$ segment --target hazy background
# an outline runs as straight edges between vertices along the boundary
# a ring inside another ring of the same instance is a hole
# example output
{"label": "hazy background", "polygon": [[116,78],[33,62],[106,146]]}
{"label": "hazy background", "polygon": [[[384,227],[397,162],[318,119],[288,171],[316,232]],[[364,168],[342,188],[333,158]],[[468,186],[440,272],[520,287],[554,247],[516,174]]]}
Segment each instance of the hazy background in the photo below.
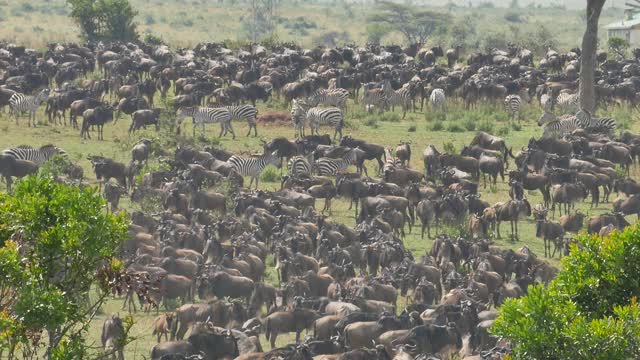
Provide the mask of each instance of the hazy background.
{"label": "hazy background", "polygon": [[[579,45],[584,27],[584,1],[578,0],[559,1],[555,0],[519,0],[411,1],[407,0],[399,3],[414,5],[418,9],[429,9],[445,13],[451,17],[451,24],[462,21],[473,23],[473,38],[469,45],[479,46],[500,45],[500,40],[520,42],[532,38],[535,33],[544,30],[537,38],[550,38],[552,44],[560,48],[569,48]],[[199,42],[228,40],[235,41],[245,41],[250,38],[245,25],[249,9],[248,0],[130,0],[138,11],[139,31],[141,35],[152,34],[175,46],[191,46]],[[376,9],[375,2],[352,0],[280,0],[275,40],[294,42],[304,46],[327,45],[338,45],[347,43],[364,44],[369,38],[369,29],[372,25],[368,18]],[[78,29],[68,17],[68,8],[63,0],[0,0],[0,38],[39,47],[53,41],[75,41],[79,39]],[[624,0],[609,0],[606,5],[600,23],[604,25],[620,19],[623,15]],[[450,34],[444,33],[432,38],[427,42],[449,46],[454,42]],[[399,34],[391,33],[382,38],[382,44],[399,43],[403,40]],[[557,30],[561,23],[562,31]],[[601,30],[601,37],[606,34]]]}

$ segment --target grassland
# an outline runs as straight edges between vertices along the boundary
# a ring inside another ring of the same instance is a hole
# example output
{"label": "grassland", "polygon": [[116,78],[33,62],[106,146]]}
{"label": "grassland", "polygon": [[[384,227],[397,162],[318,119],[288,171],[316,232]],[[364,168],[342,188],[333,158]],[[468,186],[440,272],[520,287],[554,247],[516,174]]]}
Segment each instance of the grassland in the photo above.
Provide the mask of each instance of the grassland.
{"label": "grassland", "polygon": [[[516,152],[527,143],[531,137],[540,135],[541,129],[535,124],[540,112],[538,105],[530,105],[524,111],[521,122],[509,123],[501,106],[483,105],[471,111],[465,111],[460,104],[453,102],[448,104],[447,114],[430,112],[427,108],[424,112],[408,113],[404,121],[400,112],[370,115],[362,111],[356,104],[348,104],[346,134],[394,148],[399,141],[410,141],[414,155],[411,161],[411,167],[422,169],[421,152],[429,143],[442,150],[445,144],[459,151],[464,145],[469,143],[477,130],[489,131],[505,137],[509,146]],[[125,115],[117,123],[106,125],[104,141],[81,139],[78,131],[71,128],[46,124],[44,116],[41,112],[37,115],[41,125],[35,129],[25,127],[24,119],[19,126],[5,114],[0,114],[0,146],[4,148],[21,144],[40,145],[51,143],[58,145],[67,151],[72,159],[82,165],[90,183],[97,183],[86,155],[99,154],[125,162],[129,162],[131,144],[143,137],[159,139],[164,142],[174,140],[175,136],[162,130],[160,135],[149,129],[131,137],[126,134],[130,121]],[[235,128],[239,135],[235,141],[229,137],[218,140],[216,127],[209,127],[206,136],[197,136],[195,142],[199,145],[218,143],[225,148],[238,153],[252,153],[260,151],[260,139],[268,140],[276,136],[293,137],[293,127],[284,125],[259,127],[259,137],[243,137],[247,130],[245,123],[236,123]],[[132,333],[138,339],[127,347],[126,351],[128,359],[141,359],[148,354],[155,341],[150,335],[150,326],[155,314],[144,314],[136,313]],[[528,218],[520,223],[520,239],[513,241],[508,239],[509,224],[502,224],[503,239],[494,239],[495,243],[505,248],[519,248],[526,244],[537,254],[543,254],[542,242],[535,237],[535,224]],[[615,108],[599,113],[614,117],[622,128],[640,132],[640,123],[636,121],[637,113],[625,108]],[[107,314],[117,313],[124,314],[120,308],[123,301],[115,299],[109,302],[92,324],[89,335],[98,347],[101,325]],[[417,258],[431,247],[432,240],[421,239],[418,224],[404,241],[406,246]],[[498,186],[481,189],[482,198],[491,203],[508,200],[508,184],[499,180]],[[349,225],[354,225],[353,213],[347,209],[348,203],[343,200],[334,201],[332,217]],[[272,101],[266,104],[259,104],[259,112],[276,111],[286,111],[280,102]],[[578,205],[583,212],[593,214],[610,209],[610,204],[602,204],[596,209],[589,209],[588,202]],[[543,200],[539,193],[530,192],[526,194],[533,206]],[[261,188],[274,189],[278,187],[278,182],[261,182]],[[283,336],[278,339],[279,345],[292,341],[290,336]],[[267,275],[267,282],[277,282],[271,268]],[[121,205],[126,209],[134,207],[126,198]],[[638,177],[638,168],[633,168],[631,176]],[[375,164],[369,163],[370,174],[375,170]],[[184,134],[192,135],[188,124]],[[552,263],[558,265],[557,259],[552,259]],[[450,229],[454,234],[460,230]]]}
{"label": "grassland", "polygon": [[[537,1],[532,7],[530,1],[519,1],[519,8],[506,8],[512,1],[502,0],[491,1],[451,2],[442,0],[434,2],[416,1],[407,2],[414,5],[446,13],[452,19],[451,24],[462,20],[466,23],[474,25],[475,30],[465,41],[470,49],[498,46],[509,41],[519,43],[527,40],[541,28],[549,29],[542,42],[554,40],[561,49],[569,49],[579,44],[584,28],[583,2]],[[179,0],[175,1],[159,0],[130,0],[139,13],[137,19],[140,35],[153,34],[161,37],[172,46],[192,46],[200,42],[229,40],[234,41],[246,41],[249,37],[242,27],[248,14],[246,2],[235,0]],[[285,0],[280,3],[276,33],[277,40],[293,42],[308,47],[325,44],[367,43],[367,18],[375,8],[375,2],[342,0]],[[35,0],[1,0],[0,5],[0,39],[7,40],[40,48],[53,41],[67,42],[79,40],[79,30],[68,16],[69,10],[64,0],[39,1]],[[622,5],[617,3],[614,8],[608,3],[599,22],[604,25],[622,18]],[[429,39],[429,43],[451,46],[451,35],[440,35],[436,38]],[[403,40],[399,34],[392,33],[381,39],[384,44],[397,44]],[[600,35],[604,41],[607,32],[601,30]],[[557,31],[557,25],[561,22],[563,31]],[[507,21],[508,14],[518,16]]]}

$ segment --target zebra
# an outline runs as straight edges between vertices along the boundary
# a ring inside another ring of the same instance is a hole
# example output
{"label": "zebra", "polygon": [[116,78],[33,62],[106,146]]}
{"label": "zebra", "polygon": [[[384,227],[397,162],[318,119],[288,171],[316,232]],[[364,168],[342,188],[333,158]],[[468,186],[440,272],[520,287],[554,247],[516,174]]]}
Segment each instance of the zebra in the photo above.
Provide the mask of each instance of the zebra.
{"label": "zebra", "polygon": [[446,110],[445,106],[446,104],[446,97],[443,89],[439,88],[435,88],[437,89],[433,89],[429,98],[430,103],[433,110],[438,111],[440,108],[444,113]]}
{"label": "zebra", "polygon": [[540,98],[540,104],[544,112],[552,112],[553,106],[553,98],[547,94],[543,94]]}
{"label": "zebra", "polygon": [[33,126],[36,127],[36,112],[38,108],[42,103],[48,99],[50,90],[48,89],[43,89],[39,94],[35,96],[27,95],[20,93],[16,93],[11,96],[9,100],[10,108],[16,119],[16,125],[18,125],[18,120],[21,113],[25,112],[29,112],[28,126],[31,127],[31,120],[33,117]]}
{"label": "zebra", "polygon": [[205,132],[205,123],[220,123],[220,132],[219,137],[223,136],[223,131],[230,130],[234,140],[235,138],[235,133],[231,125],[231,115],[229,110],[225,108],[192,107],[181,107],[178,111],[178,129],[186,116],[191,116],[193,121],[193,136],[195,137],[195,130],[198,124],[201,124],[203,135]]}
{"label": "zebra", "polygon": [[[254,131],[254,137],[257,137],[257,123],[256,119],[258,111],[254,106],[246,104],[247,105],[227,106],[223,107],[230,112],[231,120],[246,120],[249,128],[248,132],[246,136],[250,135],[252,128]],[[227,129],[225,128],[223,136],[227,134]]]}
{"label": "zebra", "polygon": [[386,97],[383,88],[371,88],[372,84],[365,84],[365,90],[363,96],[362,103],[365,111],[369,112],[373,107],[377,107],[381,114],[384,110],[386,101]]}
{"label": "zebra", "polygon": [[[294,177],[306,177],[310,176],[312,172],[312,168],[311,163],[307,157],[301,156],[294,156],[289,160],[288,165],[288,170],[289,176]],[[310,153],[310,157],[312,158],[313,153]]]}
{"label": "zebra", "polygon": [[13,157],[17,160],[26,160],[34,162],[35,164],[39,166],[57,155],[68,159],[68,154],[63,150],[51,144],[44,145],[37,149],[27,145],[20,145],[16,147],[4,149],[0,155]]}
{"label": "zebra", "polygon": [[339,133],[341,139],[342,137],[342,129],[344,125],[344,119],[342,111],[336,107],[323,108],[319,107],[315,107],[309,108],[307,104],[294,101],[293,106],[291,111],[293,123],[296,130],[296,137],[300,133],[302,137],[304,134],[305,123],[308,122],[311,129],[311,134],[319,134],[319,126],[325,124],[329,124],[334,127],[334,141]]}
{"label": "zebra", "polygon": [[606,134],[612,137],[617,126],[617,124],[615,120],[611,118],[602,118],[592,117],[590,113],[586,110],[582,109],[576,113],[576,117],[580,121],[581,127],[585,130],[589,132],[598,132]]}
{"label": "zebra", "polygon": [[356,162],[356,154],[354,150],[349,150],[342,159],[336,159],[324,157],[319,158],[315,161],[314,168],[318,176],[333,176],[340,172],[347,171],[348,167]]}
{"label": "zebra", "polygon": [[321,105],[337,107],[344,111],[346,110],[347,99],[349,95],[348,91],[342,88],[329,89],[331,90],[324,89],[320,89],[312,94],[307,98],[306,103],[312,106],[316,106]]}
{"label": "zebra", "polygon": [[309,106],[301,102],[296,99],[293,99],[292,102],[291,116],[295,131],[295,136],[296,138],[305,136],[305,125],[307,121],[306,116],[308,109],[309,111]]}
{"label": "zebra", "polygon": [[251,180],[249,185],[249,189],[255,179],[256,189],[258,188],[259,177],[262,171],[269,165],[280,166],[280,161],[276,151],[270,153],[266,153],[257,158],[251,157],[232,156],[226,161],[240,176],[250,176]]}
{"label": "zebra", "polygon": [[565,114],[569,113],[574,114],[580,110],[579,98],[579,94],[560,93],[556,99],[556,104],[560,109],[561,113]]}
{"label": "zebra", "polygon": [[391,106],[391,111],[395,110],[396,105],[402,107],[402,119],[404,119],[407,114],[407,109],[411,101],[411,87],[404,87],[395,91],[391,86],[391,83],[387,80],[382,86],[382,91],[384,92],[385,100],[387,106]]}
{"label": "zebra", "polygon": [[574,115],[564,115],[557,117],[550,113],[544,112],[538,122],[539,126],[545,125],[543,132],[543,137],[562,137],[570,134],[577,129],[583,128],[579,119]]}
{"label": "zebra", "polygon": [[518,95],[513,94],[505,97],[504,103],[505,109],[508,115],[509,120],[511,120],[517,116],[519,122],[520,118],[520,111],[522,103],[522,98]]}

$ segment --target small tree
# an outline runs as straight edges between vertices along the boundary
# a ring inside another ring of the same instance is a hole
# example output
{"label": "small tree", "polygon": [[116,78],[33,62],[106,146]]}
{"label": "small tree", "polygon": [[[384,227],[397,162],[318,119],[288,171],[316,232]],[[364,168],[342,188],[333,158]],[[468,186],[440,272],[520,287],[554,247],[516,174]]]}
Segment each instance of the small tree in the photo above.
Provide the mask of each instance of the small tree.
{"label": "small tree", "polygon": [[84,37],[90,40],[116,40],[127,41],[136,40],[138,36],[134,19],[138,13],[131,5],[128,0],[66,0],[72,9],[70,15],[79,26]]}
{"label": "small tree", "polygon": [[385,1],[379,3],[377,12],[368,19],[371,22],[382,24],[387,26],[387,28],[402,33],[409,44],[424,44],[428,38],[440,28],[445,26],[449,18],[446,14],[425,10],[421,10],[412,6]]}
{"label": "small tree", "polygon": [[580,246],[573,246],[570,255],[563,259],[563,269],[555,280],[546,288],[539,286],[531,287],[525,297],[507,300],[499,309],[500,315],[493,327],[494,334],[507,338],[513,343],[513,359],[637,359],[640,355],[640,306],[636,303],[640,291],[640,226],[635,225],[620,232],[615,232],[609,237],[602,239],[596,236],[579,238]]}
{"label": "small tree", "polygon": [[[92,188],[81,189],[56,183],[45,177],[30,177],[18,183],[12,195],[0,194],[0,274],[0,332],[0,349],[8,350],[11,359],[15,356],[16,346],[20,344],[21,358],[37,357],[41,346],[40,337],[45,330],[48,335],[45,354],[48,359],[79,358],[87,351],[84,339],[88,325],[111,292],[109,286],[117,283],[110,274],[117,274],[123,265],[112,258],[126,235],[127,224],[124,215],[106,214],[104,210],[105,202]],[[99,290],[97,299],[90,299],[89,290],[95,284]],[[98,283],[96,279],[104,280]]]}
{"label": "small tree", "polygon": [[624,59],[626,54],[626,51],[629,49],[630,45],[625,39],[618,37],[612,37],[608,39],[608,46],[609,50],[615,53],[620,59]]}
{"label": "small tree", "polygon": [[367,42],[373,44],[380,44],[383,37],[388,34],[389,30],[386,26],[376,23],[371,23],[366,26],[367,36]]}

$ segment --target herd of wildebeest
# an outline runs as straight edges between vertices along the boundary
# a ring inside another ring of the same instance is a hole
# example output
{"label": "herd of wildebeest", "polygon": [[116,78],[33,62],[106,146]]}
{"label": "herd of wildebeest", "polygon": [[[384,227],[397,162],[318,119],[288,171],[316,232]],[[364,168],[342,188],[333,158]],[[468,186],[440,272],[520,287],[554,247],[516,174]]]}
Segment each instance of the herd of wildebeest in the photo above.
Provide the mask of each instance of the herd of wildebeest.
{"label": "herd of wildebeest", "polygon": [[[331,135],[312,134],[291,139],[280,137],[263,143],[263,156],[237,156],[219,147],[162,149],[166,155],[158,159],[150,140],[143,139],[133,147],[129,164],[94,155],[88,156],[110,211],[118,211],[119,199],[127,194],[133,203],[162,202],[163,212],[130,211],[129,236],[118,255],[128,264],[121,280],[126,284],[123,309],[157,312],[151,331],[159,343],[151,349],[151,359],[450,359],[502,359],[511,346],[489,332],[504,299],[523,296],[531,284],[552,281],[558,270],[543,259],[575,250],[573,236],[582,230],[602,236],[629,225],[624,216],[640,213],[640,186],[629,176],[640,152],[640,136],[627,131],[616,134],[612,128],[579,127],[567,135],[533,138],[515,154],[508,140],[480,131],[459,154],[442,152],[430,144],[422,151],[423,166],[412,168],[412,144],[375,144],[348,134],[332,141]],[[199,44],[193,49],[172,50],[164,45],[123,43],[53,44],[42,52],[7,43],[0,45],[0,105],[9,105],[17,120],[23,110],[34,114],[42,101],[51,126],[63,123],[78,127],[77,117],[83,117],[83,137],[124,113],[131,115],[130,132],[159,123],[162,113],[171,119],[186,108],[212,109],[283,98],[287,105],[313,100],[314,106],[337,106],[348,115],[343,95],[371,110],[385,111],[397,105],[405,111],[422,111],[425,98],[444,112],[447,108],[431,95],[439,88],[449,102],[459,98],[470,110],[479,102],[503,103],[509,113],[538,97],[544,114],[571,111],[572,100],[564,101],[577,89],[580,49],[560,53],[550,50],[537,60],[532,52],[512,45],[508,50],[469,54],[463,64],[459,49],[385,46],[302,49],[292,44],[231,50],[218,43]],[[640,87],[640,62],[636,59],[614,60],[599,51],[596,71],[598,107],[636,106]],[[0,155],[0,170],[9,188],[13,178],[37,172],[39,165],[57,153],[65,160],[55,181],[82,186],[83,168],[69,162],[64,150],[50,145],[38,149],[25,146],[8,149]],[[544,241],[544,254],[535,254],[526,246],[508,251],[492,244],[493,237],[518,238],[518,222],[534,219],[537,237]],[[102,346],[115,357],[123,358],[121,318],[109,315],[103,326]],[[422,236],[434,239],[430,250],[416,258],[402,240],[419,222]],[[279,191],[258,190],[258,179],[268,163],[285,168]],[[481,198],[480,191],[500,178],[509,185],[508,200],[491,204]],[[332,199],[345,198],[354,212],[354,228],[332,219]],[[592,207],[608,201],[612,191],[626,196],[612,201],[610,212],[588,217],[574,207],[590,197]],[[274,119],[296,122],[288,112],[270,112],[247,119],[251,128]],[[296,333],[295,343],[276,348],[278,335]],[[140,174],[146,163],[160,160],[162,169]],[[215,120],[191,110],[194,125]],[[541,204],[530,204],[525,190],[542,194]],[[267,267],[273,267],[278,283],[265,282]],[[156,92],[165,100],[166,109],[153,107]],[[256,182],[256,190],[244,186],[246,175]],[[457,227],[464,236],[450,236],[446,232]],[[264,335],[271,350],[262,349],[260,337]],[[306,120],[333,125],[320,117]],[[220,121],[221,133],[231,124]],[[436,61],[446,55],[446,66]]]}

